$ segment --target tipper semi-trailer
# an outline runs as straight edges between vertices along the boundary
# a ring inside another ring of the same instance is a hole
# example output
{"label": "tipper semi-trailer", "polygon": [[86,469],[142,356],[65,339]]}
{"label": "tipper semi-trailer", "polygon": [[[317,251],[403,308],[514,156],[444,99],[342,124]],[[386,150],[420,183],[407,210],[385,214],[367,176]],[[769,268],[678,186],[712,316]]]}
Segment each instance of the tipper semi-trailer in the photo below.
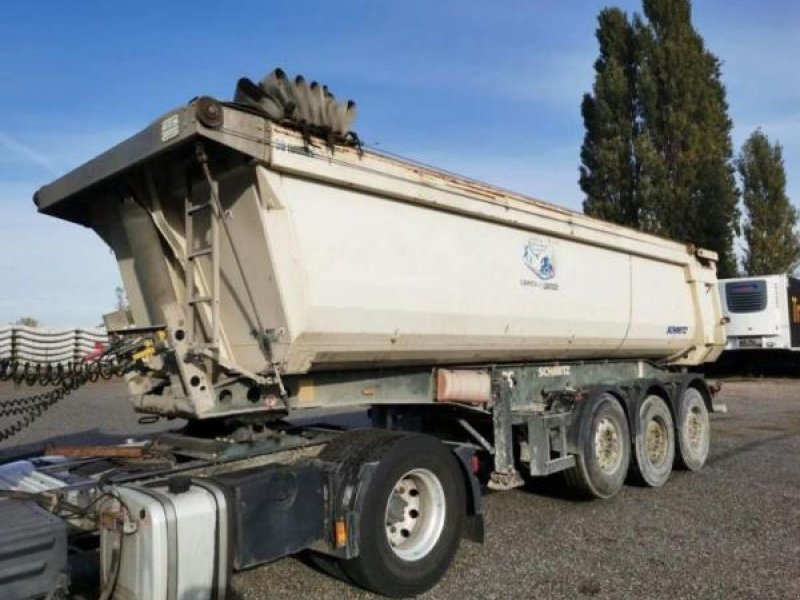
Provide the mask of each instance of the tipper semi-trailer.
{"label": "tipper semi-trailer", "polygon": [[[713,252],[624,228],[437,169],[364,148],[347,128],[355,106],[338,103],[326,89],[275,71],[258,85],[242,79],[234,103],[202,97],[166,114],[139,133],[36,192],[39,211],[92,228],[111,247],[117,260],[131,308],[104,317],[114,341],[107,352],[124,373],[136,411],[159,417],[189,419],[186,426],[131,445],[64,451],[73,458],[36,459],[14,465],[15,483],[0,502],[0,525],[22,538],[51,533],[52,545],[30,544],[9,555],[0,543],[0,573],[34,558],[49,567],[13,581],[21,597],[68,584],[65,536],[98,547],[102,597],[164,599],[225,597],[231,572],[304,550],[333,563],[352,582],[382,594],[407,597],[433,587],[447,569],[462,537],[483,540],[482,489],[511,490],[528,478],[563,472],[567,483],[586,496],[604,498],[616,495],[627,478],[655,488],[665,483],[674,465],[700,470],[709,451],[713,389],[689,368],[716,359],[725,342]],[[324,426],[299,426],[288,421],[312,409],[368,409],[373,427],[348,431]]]}

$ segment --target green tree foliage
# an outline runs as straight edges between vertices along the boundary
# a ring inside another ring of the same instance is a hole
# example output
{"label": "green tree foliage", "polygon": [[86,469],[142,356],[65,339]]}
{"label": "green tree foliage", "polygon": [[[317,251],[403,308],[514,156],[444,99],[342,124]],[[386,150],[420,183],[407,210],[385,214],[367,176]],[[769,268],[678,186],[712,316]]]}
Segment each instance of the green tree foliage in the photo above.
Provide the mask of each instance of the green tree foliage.
{"label": "green tree foliage", "polygon": [[637,186],[633,148],[636,121],[634,79],[636,64],[633,29],[625,14],[620,9],[610,8],[602,11],[598,18],[597,37],[601,53],[595,64],[596,76],[592,94],[585,94],[581,108],[587,133],[581,150],[580,184],[587,196],[583,204],[584,212],[609,221],[639,227],[639,209],[636,197]]}
{"label": "green tree foliage", "polygon": [[791,204],[786,192],[786,177],[781,146],[777,143],[772,144],[763,132],[756,130],[745,142],[737,159],[736,164],[741,180],[742,193],[746,216],[743,232],[747,246],[743,262],[744,271],[748,275],[755,276],[791,272],[800,264],[800,240],[795,230],[798,218],[797,209]]}
{"label": "green tree foliage", "polygon": [[[629,20],[617,9],[607,9],[600,13],[597,37],[601,44],[593,92],[582,100],[586,132],[582,149],[581,187],[586,194],[585,213],[711,249],[720,255],[718,270],[721,276],[735,275],[734,237],[738,230],[738,196],[734,176],[731,127],[718,59],[707,50],[691,22],[690,0],[643,0],[643,15]],[[623,72],[626,82],[617,81]]]}
{"label": "green tree foliage", "polygon": [[40,327],[40,321],[34,317],[29,316],[25,316],[19,318],[12,324],[15,325],[31,327]]}

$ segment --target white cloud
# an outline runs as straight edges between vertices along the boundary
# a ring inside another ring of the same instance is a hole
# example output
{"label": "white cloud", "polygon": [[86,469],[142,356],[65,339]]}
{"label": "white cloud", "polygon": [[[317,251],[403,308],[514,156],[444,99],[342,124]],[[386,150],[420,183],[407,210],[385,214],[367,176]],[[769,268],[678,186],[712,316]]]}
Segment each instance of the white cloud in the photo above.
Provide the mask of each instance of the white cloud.
{"label": "white cloud", "polygon": [[[104,243],[90,229],[37,213],[32,197],[37,189],[72,168],[97,155],[125,137],[130,132],[121,127],[74,128],[66,125],[55,131],[44,123],[41,130],[29,131],[23,138],[0,132],[0,144],[11,151],[0,159],[0,237],[3,247],[0,257],[0,325],[23,316],[34,316],[48,326],[59,327],[94,326],[100,322],[102,314],[114,309],[114,290],[120,280],[113,255]],[[47,148],[47,154],[40,152],[37,148]]]}
{"label": "white cloud", "polygon": [[787,175],[787,193],[796,205],[800,205],[800,114],[797,109],[800,100],[800,39],[797,35],[796,21],[789,18],[776,18],[774,10],[757,10],[745,21],[741,18],[741,11],[748,7],[740,7],[739,13],[714,10],[701,14],[699,28],[710,50],[723,61],[722,74],[730,107],[729,113],[734,123],[733,137],[736,153],[754,129],[761,128],[771,140],[782,144]]}
{"label": "white cloud", "polygon": [[[36,147],[44,147],[48,149],[46,159],[52,167],[50,175],[59,176],[91,159],[125,139],[137,131],[139,127],[130,127],[118,125],[108,125],[104,126],[94,125],[90,128],[78,128],[68,125],[58,127],[57,131],[39,131],[29,132],[25,138],[25,145]],[[46,176],[40,184],[47,183]]]}
{"label": "white cloud", "polygon": [[3,244],[3,251],[0,255],[0,324],[15,320],[21,316],[34,316],[49,326],[58,327],[95,326],[100,322],[102,314],[113,309],[114,289],[119,283],[115,260],[103,242],[89,229],[37,213],[31,198],[36,184],[17,183],[13,184],[0,184],[0,238]]}
{"label": "white cloud", "polygon": [[705,37],[711,51],[722,60],[723,80],[739,100],[770,113],[777,106],[800,100],[800,81],[797,76],[798,72],[797,57],[800,53],[800,41],[796,34],[796,24],[787,29],[775,27],[728,27],[723,31],[712,29]]}
{"label": "white cloud", "polygon": [[351,81],[366,92],[384,88],[398,90],[397,103],[410,99],[423,100],[438,91],[459,92],[482,98],[513,102],[534,102],[551,109],[566,110],[576,113],[583,93],[590,90],[593,76],[593,64],[596,58],[596,48],[593,43],[577,48],[554,48],[544,52],[538,47],[519,48],[517,53],[505,55],[500,62],[495,53],[461,55],[457,53],[439,57],[421,66],[414,58],[400,61],[389,58],[389,68],[375,68],[375,58],[370,50],[372,41],[363,40],[353,43],[356,48],[361,45],[363,52],[349,52],[342,60],[325,63],[324,74],[330,84],[338,80]]}
{"label": "white cloud", "polygon": [[0,145],[18,156],[39,166],[42,167],[52,175],[57,175],[58,171],[50,158],[44,154],[18,140],[6,132],[0,131]]}
{"label": "white cloud", "polygon": [[580,114],[578,109],[583,94],[590,91],[593,79],[593,62],[595,58],[591,52],[583,53],[563,54],[535,57],[501,69],[493,70],[489,75],[489,80],[481,82],[486,85],[486,90],[499,96],[517,101],[537,101],[545,103],[550,106],[564,109],[576,115]]}
{"label": "white cloud", "polygon": [[578,161],[574,147],[568,146],[548,149],[547,153],[533,153],[526,155],[517,153],[505,155],[493,154],[472,154],[455,151],[412,149],[403,152],[402,154],[418,161],[521,194],[580,212],[583,195],[578,184]]}

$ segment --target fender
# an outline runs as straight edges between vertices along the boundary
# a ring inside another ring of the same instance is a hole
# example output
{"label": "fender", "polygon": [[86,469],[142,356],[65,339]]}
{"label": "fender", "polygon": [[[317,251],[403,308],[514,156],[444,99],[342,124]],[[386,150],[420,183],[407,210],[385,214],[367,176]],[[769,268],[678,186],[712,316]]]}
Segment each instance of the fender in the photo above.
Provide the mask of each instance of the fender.
{"label": "fender", "polygon": [[712,398],[712,394],[707,381],[702,374],[690,372],[692,373],[683,373],[679,374],[675,377],[676,389],[674,400],[676,407],[679,400],[682,396],[685,390],[690,387],[696,387],[703,396],[708,412],[715,412]]}
{"label": "fender", "polygon": [[[329,443],[320,455],[319,460],[325,479],[325,538],[312,549],[341,558],[353,558],[359,554],[358,514],[363,504],[364,493],[373,477],[379,462],[369,462],[365,460],[369,452],[377,446],[393,443],[409,434],[378,429],[365,429],[342,433]],[[335,537],[336,523],[343,520],[347,532],[346,545],[337,547]]]}
{"label": "fender", "polygon": [[602,399],[604,395],[609,394],[615,397],[620,403],[628,418],[630,430],[630,397],[616,385],[600,385],[586,386],[576,396],[571,423],[567,429],[567,451],[572,454],[579,454],[583,444],[590,432],[591,423],[586,417]]}
{"label": "fender", "polygon": [[485,539],[485,526],[483,512],[483,500],[480,483],[472,470],[471,462],[476,450],[472,446],[459,445],[452,448],[453,452],[459,460],[465,482],[467,501],[465,526],[463,536],[471,541],[482,544]]}
{"label": "fender", "polygon": [[668,385],[663,380],[657,379],[637,379],[631,389],[632,391],[630,401],[628,415],[631,439],[635,448],[635,442],[640,430],[640,408],[641,404],[647,396],[653,394],[661,396],[665,401],[674,421],[676,417],[675,394],[674,389],[669,389]]}
{"label": "fender", "polygon": [[[326,512],[326,543],[315,545],[314,550],[334,556],[347,559],[357,557],[360,551],[359,543],[358,516],[363,508],[364,498],[380,462],[364,462],[364,457],[375,444],[394,443],[399,438],[410,434],[377,429],[350,432],[350,440],[341,439],[345,442],[352,441],[342,448],[345,452],[337,452],[338,456],[322,458],[323,470],[326,474],[327,503]],[[480,483],[471,470],[471,460],[475,449],[466,445],[459,445],[450,447],[460,467],[464,480],[466,496],[466,517],[463,537],[479,543],[484,541],[485,532]],[[347,544],[343,547],[335,547],[335,522],[344,520],[347,531]],[[348,432],[340,435],[347,437]]]}

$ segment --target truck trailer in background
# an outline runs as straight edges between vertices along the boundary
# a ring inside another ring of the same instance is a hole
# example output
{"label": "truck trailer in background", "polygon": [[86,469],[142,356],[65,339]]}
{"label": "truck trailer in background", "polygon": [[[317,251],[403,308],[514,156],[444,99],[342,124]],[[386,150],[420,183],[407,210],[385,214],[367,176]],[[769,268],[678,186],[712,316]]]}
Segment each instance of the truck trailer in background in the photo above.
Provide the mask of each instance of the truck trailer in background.
{"label": "truck trailer in background", "polygon": [[727,342],[725,348],[730,351],[763,349],[764,350],[800,350],[800,279],[787,274],[771,275],[770,276],[737,278],[720,280],[719,285],[724,315],[726,319]]}
{"label": "truck trailer in background", "polygon": [[[51,530],[58,539],[76,530],[100,548],[103,597],[142,599],[223,597],[231,572],[307,549],[334,562],[349,581],[385,595],[407,597],[432,588],[447,569],[462,537],[483,540],[482,485],[501,491],[521,486],[524,478],[563,472],[568,483],[588,497],[607,498],[617,493],[628,476],[651,488],[665,484],[674,465],[699,470],[709,454],[712,389],[693,369],[717,358],[726,340],[712,252],[620,227],[466,178],[364,148],[341,130],[341,110],[324,88],[275,72],[258,85],[240,81],[237,104],[202,97],[164,115],[141,132],[40,190],[35,198],[39,211],[94,229],[116,254],[132,313],[107,315],[106,323],[115,340],[110,351],[122,365],[136,411],[190,420],[184,430],[161,434],[137,446],[107,449],[127,456],[124,462],[85,458],[19,466],[19,488],[37,490],[0,501],[0,524],[14,522],[14,535]],[[41,592],[43,573],[62,572],[66,544],[22,546],[5,553],[0,534],[0,570],[34,559],[49,567],[15,581],[20,590]],[[368,408],[373,427],[355,431],[292,426],[285,420],[313,409]]]}

